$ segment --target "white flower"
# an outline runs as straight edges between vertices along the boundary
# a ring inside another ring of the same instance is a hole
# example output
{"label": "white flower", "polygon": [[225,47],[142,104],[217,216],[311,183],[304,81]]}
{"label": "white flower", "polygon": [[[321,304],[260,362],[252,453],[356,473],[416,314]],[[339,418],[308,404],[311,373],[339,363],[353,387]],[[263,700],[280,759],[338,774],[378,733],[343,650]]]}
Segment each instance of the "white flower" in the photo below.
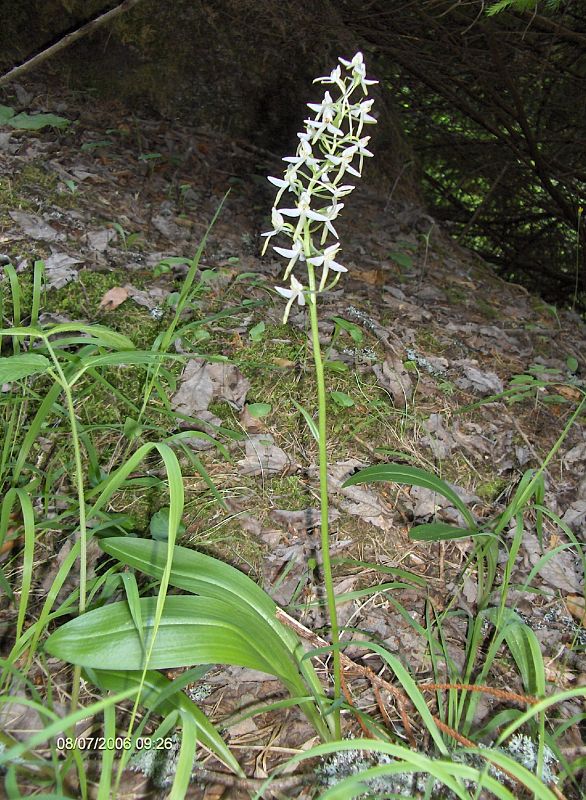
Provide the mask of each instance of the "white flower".
{"label": "white flower", "polygon": [[[366,68],[362,54],[358,51],[351,60],[342,59],[329,75],[313,81],[331,85],[320,103],[308,103],[308,107],[315,117],[305,120],[305,129],[297,134],[299,142],[294,156],[288,156],[283,159],[287,164],[283,177],[269,177],[269,181],[278,189],[272,216],[273,230],[262,235],[267,237],[263,253],[271,236],[281,234],[287,241],[281,247],[273,246],[274,251],[288,260],[284,278],[291,281],[291,288],[276,287],[277,293],[288,299],[284,322],[288,319],[293,302],[297,301],[301,305],[316,301],[315,293],[302,285],[292,274],[295,265],[306,261],[313,287],[313,268],[321,269],[318,292],[334,286],[346,268],[335,259],[340,249],[338,242],[325,246],[330,237],[339,239],[334,223],[344,206],[342,199],[354,190],[354,185],[342,182],[345,172],[360,178],[364,159],[373,155],[367,148],[370,137],[361,135],[364,125],[377,122],[371,112],[374,100],[366,98],[358,102],[352,96],[362,89],[367,95],[367,87],[377,82],[366,79]],[[294,198],[283,208],[278,207],[285,194]]]}
{"label": "white flower", "polygon": [[358,151],[358,145],[355,144],[344,149],[339,156],[331,154],[327,156],[329,162],[339,167],[338,178],[346,171],[360,178],[362,173],[353,167],[351,162]]}
{"label": "white flower", "polygon": [[341,69],[339,65],[334,69],[333,69],[329,76],[321,77],[315,79],[314,83],[318,82],[326,84],[334,84],[338,85],[344,95],[347,89],[341,79]]}
{"label": "white flower", "polygon": [[320,120],[322,118],[332,121],[335,117],[338,111],[338,104],[333,102],[330,93],[326,91],[321,104],[315,104],[309,103],[307,104],[310,109],[316,112],[316,120]]}
{"label": "white flower", "polygon": [[315,211],[310,208],[311,196],[309,192],[303,192],[300,196],[299,200],[295,208],[288,208],[280,209],[281,214],[290,217],[299,217],[299,221],[297,226],[297,230],[301,227],[307,218],[316,221],[323,221],[327,219],[323,214]]}
{"label": "white flower", "polygon": [[335,238],[339,238],[335,229],[331,222],[332,220],[336,219],[339,213],[344,206],[344,203],[337,203],[334,198],[332,205],[322,209],[321,210],[324,222],[324,228],[322,236],[322,245],[325,240],[328,230]]}
{"label": "white flower", "polygon": [[350,107],[350,116],[358,118],[361,123],[376,123],[377,119],[369,114],[370,111],[374,102],[373,98],[362,102]]}
{"label": "white flower", "polygon": [[291,275],[291,289],[288,289],[280,287],[275,287],[275,290],[282,296],[288,299],[288,300],[283,319],[283,324],[285,324],[288,318],[293,303],[296,299],[300,306],[304,306],[306,301],[305,302],[304,288],[302,284],[296,279],[294,275]]}
{"label": "white flower", "polygon": [[349,112],[351,119],[358,119],[358,124],[357,135],[360,135],[362,129],[365,124],[374,124],[377,122],[376,118],[369,113],[375,100],[371,99],[370,100],[364,101],[355,105],[351,106]]}
{"label": "white flower", "polygon": [[283,179],[268,176],[268,181],[280,188],[273,205],[277,206],[285,190],[294,192],[302,186],[301,181],[297,173],[297,168],[293,165],[289,165],[285,171]]}
{"label": "white flower", "polygon": [[321,121],[307,119],[305,122],[307,128],[314,128],[312,141],[315,143],[321,136],[325,130],[326,131],[336,136],[342,136],[344,135],[343,131],[335,126],[332,122],[325,119]]}
{"label": "white flower", "polygon": [[280,212],[274,206],[271,213],[271,220],[274,230],[260,234],[264,237],[268,237],[265,242],[262,252],[262,256],[266,251],[270,238],[282,232],[285,228],[286,224],[284,219]]}
{"label": "white flower", "polygon": [[373,153],[366,149],[366,146],[369,142],[371,137],[369,135],[358,140],[357,145],[357,151],[360,156],[372,157]]}
{"label": "white flower", "polygon": [[330,183],[326,188],[330,190],[335,200],[351,193],[355,188],[353,185],[344,185],[338,186],[334,184]]}
{"label": "white flower", "polygon": [[312,143],[315,143],[321,136],[324,131],[331,133],[336,136],[343,136],[343,131],[338,127],[333,124],[340,110],[338,103],[334,103],[329,92],[326,92],[323,100],[321,104],[307,104],[310,109],[316,111],[316,115],[315,120],[305,120],[307,130],[313,127],[312,136]]}
{"label": "white flower", "polygon": [[321,255],[313,257],[307,259],[308,262],[315,266],[322,266],[323,270],[319,288],[318,291],[323,291],[329,270],[331,270],[338,273],[347,272],[347,268],[343,266],[334,260],[340,248],[339,243],[335,243],[325,249]]}
{"label": "white flower", "polygon": [[364,63],[362,52],[357,52],[351,61],[340,58],[338,59],[347,69],[351,70],[354,84],[361,86],[366,95],[368,91],[366,87],[369,85],[373,85],[378,83],[378,81],[366,79],[366,67]]}
{"label": "white flower", "polygon": [[300,182],[295,167],[289,165],[284,174],[284,179],[276,178],[272,176],[268,176],[268,181],[281,188],[287,188],[290,190],[294,189]]}
{"label": "white flower", "polygon": [[280,255],[289,259],[289,262],[284,276],[285,280],[298,260],[305,261],[305,256],[303,252],[303,247],[301,241],[296,240],[291,249],[273,246],[273,249]]}

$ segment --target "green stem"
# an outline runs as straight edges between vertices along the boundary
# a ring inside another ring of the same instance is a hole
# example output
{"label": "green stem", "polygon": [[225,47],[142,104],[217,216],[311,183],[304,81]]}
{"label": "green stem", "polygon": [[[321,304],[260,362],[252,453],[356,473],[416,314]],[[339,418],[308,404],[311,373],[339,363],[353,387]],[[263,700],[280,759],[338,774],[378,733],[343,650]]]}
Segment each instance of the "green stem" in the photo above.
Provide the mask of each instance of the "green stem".
{"label": "green stem", "polygon": [[[317,384],[319,419],[318,418],[319,448],[320,502],[321,506],[321,546],[323,571],[331,633],[331,640],[334,647],[333,653],[334,673],[334,702],[339,701],[341,694],[341,666],[339,644],[339,630],[332,574],[329,541],[328,506],[328,487],[327,468],[328,464],[326,428],[326,396],[323,364],[319,339],[315,274],[312,264],[307,263],[310,293],[309,302],[312,342]],[[334,715],[334,727],[336,738],[341,739],[341,730],[340,709],[336,708]]]}
{"label": "green stem", "polygon": [[[87,526],[81,450],[71,386],[64,373],[57,357],[51,346],[50,342],[46,339],[46,344],[56,369],[57,374],[56,378],[64,390],[71,430],[75,464],[75,482],[77,491],[79,510],[80,553],[79,582],[79,615],[83,614],[86,608],[87,586]],[[71,699],[71,713],[77,709],[80,687],[81,667],[75,665],[73,676]]]}

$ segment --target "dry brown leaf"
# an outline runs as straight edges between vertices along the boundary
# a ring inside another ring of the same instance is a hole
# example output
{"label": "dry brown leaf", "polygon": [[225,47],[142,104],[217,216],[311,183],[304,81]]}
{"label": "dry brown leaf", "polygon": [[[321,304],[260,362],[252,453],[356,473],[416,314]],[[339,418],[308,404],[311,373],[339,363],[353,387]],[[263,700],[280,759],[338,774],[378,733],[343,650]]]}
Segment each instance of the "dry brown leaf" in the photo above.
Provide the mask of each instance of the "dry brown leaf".
{"label": "dry brown leaf", "polygon": [[296,366],[296,362],[283,358],[275,357],[270,360],[274,365],[282,369],[292,368]]}
{"label": "dry brown leaf", "polygon": [[566,399],[572,401],[577,401],[581,399],[582,393],[577,389],[573,387],[565,385],[553,384],[552,383],[551,388],[555,389],[555,391]]}
{"label": "dry brown leaf", "polygon": [[586,610],[584,597],[580,595],[569,595],[565,600],[566,606],[571,615],[580,622],[583,627],[586,627]]}
{"label": "dry brown leaf", "polygon": [[384,285],[385,281],[383,273],[379,268],[374,270],[367,270],[361,271],[357,274],[356,278],[361,281],[369,285],[380,286]]}
{"label": "dry brown leaf", "polygon": [[105,293],[100,302],[100,308],[103,308],[107,310],[113,310],[122,304],[128,297],[128,291],[123,287],[114,287]]}

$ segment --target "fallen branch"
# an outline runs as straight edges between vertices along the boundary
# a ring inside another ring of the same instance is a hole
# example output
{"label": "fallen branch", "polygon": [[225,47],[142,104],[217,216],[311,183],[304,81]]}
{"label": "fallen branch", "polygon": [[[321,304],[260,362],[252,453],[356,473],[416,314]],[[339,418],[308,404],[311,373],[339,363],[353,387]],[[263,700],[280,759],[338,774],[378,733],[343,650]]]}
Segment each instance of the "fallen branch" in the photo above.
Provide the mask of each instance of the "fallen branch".
{"label": "fallen branch", "polygon": [[124,0],[121,4],[95,18],[78,29],[67,34],[54,44],[29,59],[23,63],[13,68],[0,77],[0,87],[9,83],[24,73],[30,70],[72,44],[121,14],[129,10],[140,2],[140,0]]}

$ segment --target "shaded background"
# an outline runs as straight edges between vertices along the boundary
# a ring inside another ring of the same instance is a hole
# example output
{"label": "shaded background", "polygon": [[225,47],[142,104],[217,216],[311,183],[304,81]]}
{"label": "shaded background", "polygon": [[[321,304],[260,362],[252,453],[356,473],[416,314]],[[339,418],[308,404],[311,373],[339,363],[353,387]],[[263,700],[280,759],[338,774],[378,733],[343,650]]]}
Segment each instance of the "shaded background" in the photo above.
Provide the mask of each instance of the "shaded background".
{"label": "shaded background", "polygon": [[[382,82],[377,90],[376,165],[370,165],[366,178],[378,191],[402,200],[427,204],[431,215],[461,243],[476,250],[506,278],[523,283],[552,302],[586,308],[584,278],[586,237],[579,210],[586,199],[586,4],[581,0],[566,0],[555,10],[541,3],[535,12],[507,12],[488,18],[480,0],[414,0],[255,2],[247,0],[144,0],[130,11],[35,69],[34,78],[120,101],[122,109],[154,113],[248,141],[279,155],[294,147],[307,102],[322,96],[321,86],[307,91],[316,75],[329,73],[339,54],[348,57],[361,48],[372,74]],[[18,4],[0,0],[0,62],[3,72],[108,8],[99,0],[26,0]]]}

